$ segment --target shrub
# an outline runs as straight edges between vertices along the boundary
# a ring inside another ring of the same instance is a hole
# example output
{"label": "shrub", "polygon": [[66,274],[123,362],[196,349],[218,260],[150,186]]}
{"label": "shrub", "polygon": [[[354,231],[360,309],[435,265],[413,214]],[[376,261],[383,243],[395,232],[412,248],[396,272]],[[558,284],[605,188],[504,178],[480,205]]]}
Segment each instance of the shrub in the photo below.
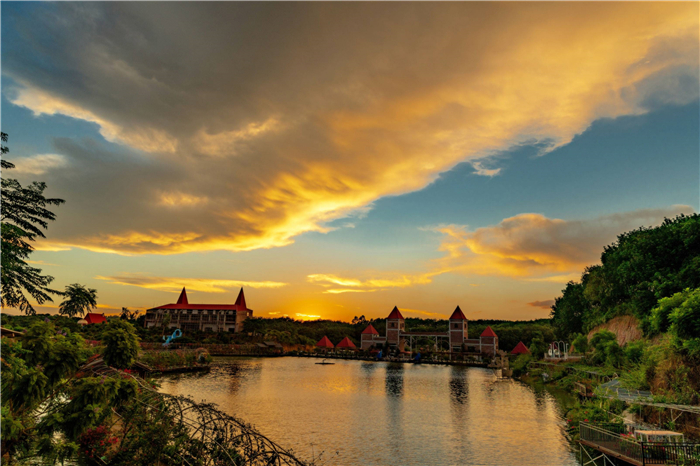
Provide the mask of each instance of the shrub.
{"label": "shrub", "polygon": [[125,320],[119,319],[110,319],[102,335],[102,341],[105,346],[103,357],[106,363],[113,367],[123,369],[131,367],[138,353],[139,347],[137,334],[132,324]]}

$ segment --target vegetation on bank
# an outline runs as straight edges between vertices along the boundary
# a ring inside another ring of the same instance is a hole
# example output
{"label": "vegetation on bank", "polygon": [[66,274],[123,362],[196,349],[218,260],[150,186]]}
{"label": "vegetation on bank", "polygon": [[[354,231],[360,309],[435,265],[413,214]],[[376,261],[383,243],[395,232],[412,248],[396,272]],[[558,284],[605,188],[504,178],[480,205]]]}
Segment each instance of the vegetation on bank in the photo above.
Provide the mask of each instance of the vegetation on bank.
{"label": "vegetation on bank", "polygon": [[[555,368],[540,369],[527,365],[544,354],[534,341],[530,347],[532,354],[518,357],[512,365],[515,374],[539,379],[545,372],[547,380],[572,391],[584,387],[591,391],[603,381],[618,378],[625,389],[651,391],[653,401],[673,404],[696,405],[700,402],[700,216],[696,214],[667,220],[656,228],[643,228],[620,235],[615,243],[605,248],[599,265],[586,268],[580,282],[569,282],[552,308],[552,324],[558,337],[570,343],[576,352],[583,356],[582,361],[561,363]],[[674,420],[660,409],[638,406],[626,406],[621,401],[596,398],[579,404],[566,415],[572,426],[587,418],[599,421],[619,421],[621,413],[629,408],[648,422],[683,431],[688,435],[698,437],[698,416],[684,415]],[[598,326],[624,314],[636,317],[644,338],[620,345],[615,334],[606,330],[595,331]]]}

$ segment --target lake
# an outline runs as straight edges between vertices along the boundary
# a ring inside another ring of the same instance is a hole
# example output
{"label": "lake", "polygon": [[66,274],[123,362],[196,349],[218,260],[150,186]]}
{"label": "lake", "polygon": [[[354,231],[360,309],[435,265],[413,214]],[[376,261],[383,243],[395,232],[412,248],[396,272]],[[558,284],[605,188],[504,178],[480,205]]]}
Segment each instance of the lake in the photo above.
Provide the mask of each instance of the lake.
{"label": "lake", "polygon": [[319,359],[284,357],[280,358],[216,358],[211,372],[163,377],[161,391],[175,395],[188,395],[196,400],[217,403],[222,410],[256,426],[259,431],[286,448],[290,448],[303,459],[322,453],[328,465],[502,465],[573,466],[578,463],[564,432],[563,405],[572,401],[513,380],[497,381],[490,369],[336,360],[334,365],[316,365]]}

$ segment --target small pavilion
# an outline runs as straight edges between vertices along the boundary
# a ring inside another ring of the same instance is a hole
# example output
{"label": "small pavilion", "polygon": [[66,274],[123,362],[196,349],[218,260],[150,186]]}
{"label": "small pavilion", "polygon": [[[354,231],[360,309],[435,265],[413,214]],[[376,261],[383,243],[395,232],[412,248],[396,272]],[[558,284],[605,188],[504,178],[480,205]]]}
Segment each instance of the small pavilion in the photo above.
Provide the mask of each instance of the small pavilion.
{"label": "small pavilion", "polygon": [[334,346],[327,336],[324,336],[316,345],[317,348],[320,348],[326,350],[335,348],[334,347]]}
{"label": "small pavilion", "polygon": [[356,349],[356,345],[347,337],[345,337],[341,342],[336,345],[336,349],[352,350]]}
{"label": "small pavilion", "polygon": [[521,340],[511,352],[512,355],[529,354],[530,354],[530,350],[526,347],[522,341]]}

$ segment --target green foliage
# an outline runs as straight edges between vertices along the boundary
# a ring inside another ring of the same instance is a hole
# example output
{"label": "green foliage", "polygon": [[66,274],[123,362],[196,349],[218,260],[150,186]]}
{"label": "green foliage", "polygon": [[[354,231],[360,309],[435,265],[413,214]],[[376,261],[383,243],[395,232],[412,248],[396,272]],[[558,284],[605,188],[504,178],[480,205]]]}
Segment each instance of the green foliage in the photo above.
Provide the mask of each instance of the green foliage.
{"label": "green foliage", "polygon": [[527,367],[528,363],[534,360],[531,354],[520,354],[510,366],[514,377],[519,377],[527,372]]}
{"label": "green foliage", "polygon": [[548,349],[548,345],[545,341],[543,336],[541,334],[537,334],[536,336],[532,338],[531,343],[529,349],[532,356],[536,359],[540,359],[544,356]]}
{"label": "green foliage", "polygon": [[[30,266],[27,261],[33,249],[30,243],[38,237],[45,237],[43,232],[48,226],[48,222],[55,220],[55,214],[46,208],[50,206],[57,206],[65,202],[61,199],[47,198],[43,195],[46,188],[46,183],[34,182],[29,187],[23,187],[17,180],[3,176],[1,181],[0,200],[2,207],[0,212],[1,246],[2,251],[0,272],[2,292],[0,296],[1,307],[15,307],[27,314],[35,314],[35,311],[27,296],[28,295],[39,304],[52,300],[50,294],[62,294],[48,287],[54,278],[40,273],[41,269]],[[15,166],[2,158],[2,168],[6,170]],[[2,154],[9,152],[8,148],[2,143],[1,150]],[[8,138],[6,133],[1,133],[1,139],[5,143]]]}
{"label": "green foliage", "polygon": [[624,348],[624,353],[626,358],[629,362],[633,364],[637,364],[641,363],[645,353],[645,348],[646,344],[642,339],[637,341],[629,342]]}
{"label": "green foliage", "polygon": [[[566,338],[572,333],[584,333],[618,315],[631,314],[639,319],[646,333],[663,332],[668,325],[668,307],[675,308],[678,302],[658,302],[688,288],[693,289],[700,287],[700,214],[688,216],[681,215],[673,219],[666,219],[662,225],[654,228],[642,228],[619,235],[615,243],[605,248],[601,258],[602,265],[590,267],[583,273],[580,283],[569,283],[553,307],[552,317],[559,337]],[[651,312],[657,305],[661,306],[657,312]]]}
{"label": "green foliage", "polygon": [[684,301],[672,310],[668,316],[668,319],[671,324],[669,330],[674,337],[674,345],[684,354],[696,361],[700,361],[700,288],[691,291],[687,290],[683,293],[678,293],[685,296]]}
{"label": "green foliage", "polygon": [[589,343],[590,347],[594,349],[593,354],[588,357],[589,361],[594,364],[606,364],[612,367],[621,367],[624,361],[624,352],[617,342],[615,334],[607,330],[602,330],[593,335]]}
{"label": "green foliage", "polygon": [[102,341],[105,346],[104,354],[103,356],[106,363],[111,366],[117,368],[130,368],[139,352],[138,336],[132,324],[125,320],[117,319],[110,319],[107,324],[102,336]]}
{"label": "green foliage", "polygon": [[59,313],[68,317],[83,316],[95,308],[97,304],[97,291],[86,287],[77,283],[66,286],[64,294],[65,298],[59,307]]}
{"label": "green foliage", "polygon": [[212,359],[208,352],[201,350],[166,350],[164,351],[148,351],[142,352],[139,356],[139,361],[156,370],[163,370],[175,367],[189,367],[211,363]]}
{"label": "green foliage", "polygon": [[587,336],[579,333],[576,333],[571,336],[572,340],[572,345],[574,349],[577,353],[585,354],[588,350],[589,346]]}
{"label": "green foliage", "polygon": [[681,305],[687,298],[689,293],[689,289],[687,289],[669,297],[663,298],[658,301],[657,306],[652,309],[650,319],[649,334],[654,335],[668,331],[671,324],[669,317],[672,311]]}

